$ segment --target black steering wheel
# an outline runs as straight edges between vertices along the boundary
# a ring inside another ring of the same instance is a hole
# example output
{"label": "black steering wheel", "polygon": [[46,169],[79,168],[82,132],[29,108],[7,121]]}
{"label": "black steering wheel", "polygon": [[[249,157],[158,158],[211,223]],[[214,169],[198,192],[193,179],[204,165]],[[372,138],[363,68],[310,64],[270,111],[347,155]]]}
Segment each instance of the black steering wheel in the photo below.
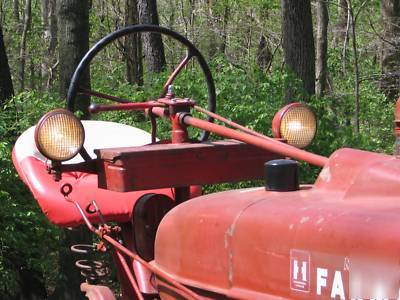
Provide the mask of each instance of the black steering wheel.
{"label": "black steering wheel", "polygon": [[[216,94],[214,82],[211,72],[203,56],[197,48],[187,39],[181,35],[169,29],[163,27],[152,25],[133,25],[116,31],[106,36],[96,43],[84,56],[77,67],[71,79],[67,95],[67,108],[74,113],[76,98],[80,88],[79,84],[82,75],[87,68],[94,57],[105,47],[117,39],[130,34],[146,32],[157,33],[166,35],[178,41],[187,47],[188,51],[187,55],[172,74],[167,82],[161,95],[164,96],[168,85],[172,83],[183,67],[189,62],[192,57],[196,57],[205,77],[208,91],[208,110],[214,112],[216,108]],[[210,132],[204,131],[199,139],[202,142],[207,140]],[[208,116],[208,121],[213,122],[213,118]]]}

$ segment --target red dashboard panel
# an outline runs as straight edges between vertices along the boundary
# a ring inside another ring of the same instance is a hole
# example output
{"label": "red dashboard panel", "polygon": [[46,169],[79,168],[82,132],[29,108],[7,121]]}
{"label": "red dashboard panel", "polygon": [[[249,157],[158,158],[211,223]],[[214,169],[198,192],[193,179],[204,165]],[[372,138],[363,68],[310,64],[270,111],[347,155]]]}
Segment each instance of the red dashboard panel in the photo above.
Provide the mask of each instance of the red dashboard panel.
{"label": "red dashboard panel", "polygon": [[124,192],[160,188],[210,184],[258,179],[263,177],[264,163],[272,159],[281,158],[279,155],[267,152],[254,146],[231,140],[196,144],[162,144],[133,147],[95,150],[100,161],[99,172],[99,187],[115,191]]}

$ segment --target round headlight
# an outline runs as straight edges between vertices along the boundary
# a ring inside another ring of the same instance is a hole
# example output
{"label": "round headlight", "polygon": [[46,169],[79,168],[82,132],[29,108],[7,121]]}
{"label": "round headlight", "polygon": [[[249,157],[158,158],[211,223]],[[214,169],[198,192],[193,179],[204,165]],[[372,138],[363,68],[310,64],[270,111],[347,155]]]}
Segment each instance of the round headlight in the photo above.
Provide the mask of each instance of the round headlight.
{"label": "round headlight", "polygon": [[282,108],[275,116],[272,125],[272,129],[274,137],[286,139],[287,143],[298,148],[304,148],[311,144],[315,136],[317,127],[316,117],[310,107],[301,103],[292,103]]}
{"label": "round headlight", "polygon": [[58,161],[65,161],[70,159],[77,155],[82,148],[85,136],[83,126],[81,122],[74,114],[67,110],[63,109],[59,109],[51,111],[43,116],[37,124],[35,132],[35,139],[36,145],[40,153],[51,160]]}

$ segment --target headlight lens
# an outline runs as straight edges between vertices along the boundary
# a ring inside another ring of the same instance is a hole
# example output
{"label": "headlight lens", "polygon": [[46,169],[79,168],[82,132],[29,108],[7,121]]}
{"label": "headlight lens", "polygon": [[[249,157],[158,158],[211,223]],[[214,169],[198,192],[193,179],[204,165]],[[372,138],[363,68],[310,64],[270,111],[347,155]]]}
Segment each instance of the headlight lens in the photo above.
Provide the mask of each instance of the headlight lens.
{"label": "headlight lens", "polygon": [[291,103],[280,110],[275,116],[273,120],[273,133],[276,138],[282,138],[288,141],[287,143],[298,148],[304,148],[311,144],[315,136],[317,127],[316,117],[310,107],[301,103]]}
{"label": "headlight lens", "polygon": [[84,135],[84,129],[82,123],[74,114],[67,110],[63,109],[58,109],[45,114],[39,121],[35,131],[35,140],[37,148],[43,155],[51,160],[58,161],[65,161],[70,159],[77,155],[82,148],[85,136]]}

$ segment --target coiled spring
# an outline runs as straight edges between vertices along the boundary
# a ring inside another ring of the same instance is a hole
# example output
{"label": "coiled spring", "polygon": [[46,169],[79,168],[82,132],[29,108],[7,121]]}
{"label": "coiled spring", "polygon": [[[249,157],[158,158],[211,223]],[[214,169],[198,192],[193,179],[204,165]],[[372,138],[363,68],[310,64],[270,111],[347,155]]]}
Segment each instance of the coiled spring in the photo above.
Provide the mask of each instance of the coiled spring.
{"label": "coiled spring", "polygon": [[[82,276],[85,277],[87,283],[92,284],[107,284],[109,281],[110,270],[106,263],[103,261],[88,259],[82,259],[75,262],[76,267],[79,269]],[[96,249],[95,245],[85,244],[77,244],[72,246],[71,247],[71,251],[75,253],[91,256],[93,256]]]}

